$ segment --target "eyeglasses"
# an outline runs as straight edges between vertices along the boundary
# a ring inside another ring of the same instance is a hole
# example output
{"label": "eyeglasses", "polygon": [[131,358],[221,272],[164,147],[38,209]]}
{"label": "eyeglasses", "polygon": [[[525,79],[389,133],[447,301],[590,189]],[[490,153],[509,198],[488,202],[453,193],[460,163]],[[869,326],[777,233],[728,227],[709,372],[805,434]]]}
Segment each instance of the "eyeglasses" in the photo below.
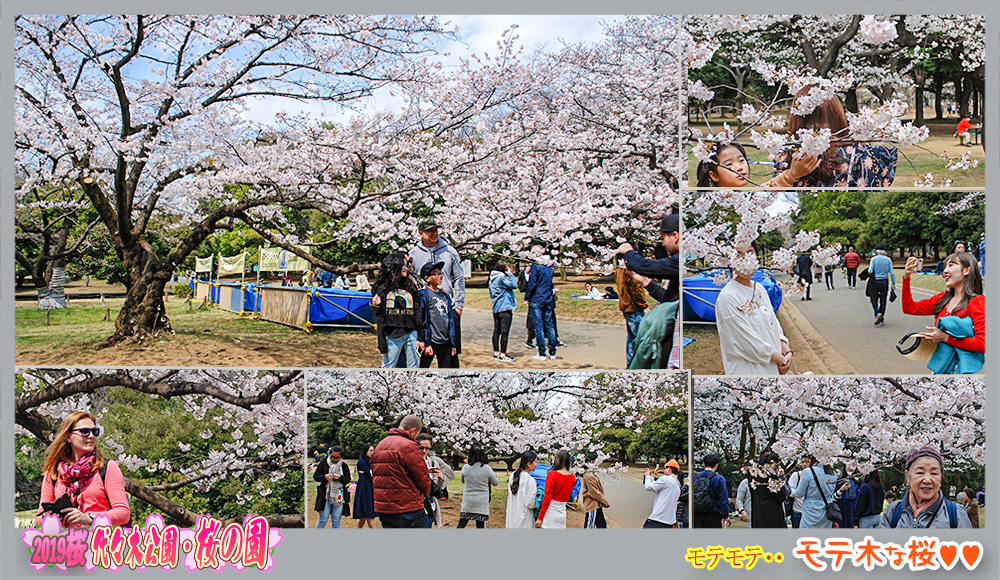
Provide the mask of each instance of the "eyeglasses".
{"label": "eyeglasses", "polygon": [[430,451],[431,449],[431,447],[420,446],[420,449],[425,452]]}
{"label": "eyeglasses", "polygon": [[71,429],[70,432],[79,432],[82,436],[86,437],[92,435],[99,438],[101,430],[99,427],[94,427],[92,428],[81,428]]}

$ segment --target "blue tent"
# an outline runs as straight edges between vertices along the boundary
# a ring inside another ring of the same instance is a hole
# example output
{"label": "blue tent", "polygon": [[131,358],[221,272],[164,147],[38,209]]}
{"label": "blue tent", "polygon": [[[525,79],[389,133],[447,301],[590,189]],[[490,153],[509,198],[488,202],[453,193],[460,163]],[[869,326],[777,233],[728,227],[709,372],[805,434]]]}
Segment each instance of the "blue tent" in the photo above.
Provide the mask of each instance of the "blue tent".
{"label": "blue tent", "polygon": [[309,290],[311,294],[309,320],[313,326],[351,326],[367,328],[374,326],[374,316],[371,309],[372,294],[368,292],[313,287]]}
{"label": "blue tent", "polygon": [[[714,272],[708,272],[703,274],[683,278],[682,283],[684,297],[683,304],[683,320],[699,320],[716,321],[715,304],[722,287],[714,283]],[[767,292],[774,311],[777,312],[782,300],[782,291],[780,285],[768,270],[759,270],[754,274],[753,279],[764,287]]]}

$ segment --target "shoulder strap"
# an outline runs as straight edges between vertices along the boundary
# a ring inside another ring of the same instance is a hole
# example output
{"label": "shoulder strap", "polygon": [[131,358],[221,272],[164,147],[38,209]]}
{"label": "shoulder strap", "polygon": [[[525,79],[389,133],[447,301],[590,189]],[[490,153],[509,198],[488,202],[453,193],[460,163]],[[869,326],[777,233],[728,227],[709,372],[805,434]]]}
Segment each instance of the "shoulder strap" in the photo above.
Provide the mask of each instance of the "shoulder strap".
{"label": "shoulder strap", "polygon": [[903,507],[903,502],[901,499],[896,505],[893,511],[890,523],[890,528],[896,528],[902,513]]}
{"label": "shoulder strap", "polygon": [[108,467],[108,462],[106,459],[99,471],[99,474],[102,480],[102,484],[106,482],[106,475]]}
{"label": "shoulder strap", "polygon": [[958,519],[957,506],[955,502],[945,499],[946,504],[946,508],[950,523],[950,528],[957,528],[958,524],[957,519]]}
{"label": "shoulder strap", "polygon": [[817,487],[820,491],[821,497],[825,505],[825,506],[830,505],[825,496],[825,491],[824,493],[823,487],[818,480],[818,476],[816,474],[814,466],[809,468],[809,469],[816,483]]}

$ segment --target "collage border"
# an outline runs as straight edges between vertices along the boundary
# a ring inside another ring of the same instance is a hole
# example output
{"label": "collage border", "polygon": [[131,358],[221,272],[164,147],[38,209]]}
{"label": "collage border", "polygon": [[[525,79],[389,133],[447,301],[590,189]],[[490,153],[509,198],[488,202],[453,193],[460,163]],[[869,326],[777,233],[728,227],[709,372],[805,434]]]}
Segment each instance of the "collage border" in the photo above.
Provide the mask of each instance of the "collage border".
{"label": "collage border", "polygon": [[[337,576],[374,578],[385,577],[436,578],[477,576],[488,577],[551,577],[614,578],[622,576],[800,578],[804,568],[790,560],[796,534],[785,530],[758,530],[751,540],[772,551],[784,551],[789,564],[781,566],[759,566],[751,572],[717,569],[713,571],[691,569],[683,559],[686,548],[720,542],[716,534],[689,529],[670,539],[636,530],[611,530],[597,534],[581,529],[540,537],[532,533],[488,532],[486,538],[441,529],[449,546],[395,530],[384,530],[373,538],[352,534],[336,538]],[[680,2],[509,1],[504,3],[443,1],[415,3],[401,1],[365,3],[362,11],[355,2],[288,0],[279,4],[282,12],[461,13],[557,14],[682,13],[692,10],[691,4]],[[93,2],[4,0],[0,13],[0,103],[2,107],[2,126],[8,136],[13,134],[13,18],[16,13],[56,13],[164,11],[163,2],[98,0]],[[285,538],[276,553],[272,577],[327,578],[331,567],[318,556],[330,553],[330,539],[310,530],[282,530]],[[1000,77],[998,73],[1000,5],[992,0],[959,0],[946,5],[950,13],[985,13],[987,22],[986,117],[1000,120]],[[918,0],[874,4],[858,0],[816,1],[804,12],[800,3],[774,0],[760,0],[751,10],[760,13],[865,13],[890,7],[897,13],[938,13],[941,3]],[[0,358],[4,372],[0,382],[4,391],[13,394],[14,345],[13,252],[9,241],[0,257],[0,276],[7,291],[0,291]],[[972,532],[944,530],[937,534],[943,540],[974,540],[982,542],[988,553],[975,571],[952,570],[969,578],[1000,578],[1000,543],[1000,503],[987,503],[987,530]],[[27,556],[9,515],[0,526],[0,576],[7,578],[37,578],[26,566]],[[279,9],[274,1],[176,0],[166,11],[173,13],[267,13]],[[0,140],[3,162],[0,166],[0,184],[4,193],[0,206],[0,229],[6,241],[14,238],[13,139]],[[1000,229],[998,159],[987,160],[986,181],[986,223],[991,245]],[[0,398],[0,465],[12,466],[14,413],[12,396]],[[1000,458],[1000,412],[996,393],[986,392],[988,458]],[[707,0],[696,7],[706,13],[747,12],[745,3],[728,0]],[[180,574],[211,577],[238,573],[234,570],[187,572],[156,569],[130,573],[148,579]],[[0,513],[8,513],[3,506],[13,506],[14,470],[0,471]],[[1000,357],[986,357],[986,385],[996,384],[1000,374]],[[987,480],[993,488],[1000,479],[1000,462],[986,465]],[[992,143],[1000,142],[998,124],[987,124],[985,138]],[[1000,261],[994,251],[988,257],[991,281],[996,279]],[[859,540],[865,536],[861,530],[843,530],[834,535]],[[891,567],[865,574],[886,578],[899,576]],[[986,325],[995,329],[1000,315],[990,307]],[[904,542],[905,533],[893,530],[880,537]],[[93,572],[86,577],[120,577]],[[842,577],[854,577],[847,568],[838,573]],[[734,534],[732,544],[746,541]],[[60,574],[50,570],[41,575]]]}

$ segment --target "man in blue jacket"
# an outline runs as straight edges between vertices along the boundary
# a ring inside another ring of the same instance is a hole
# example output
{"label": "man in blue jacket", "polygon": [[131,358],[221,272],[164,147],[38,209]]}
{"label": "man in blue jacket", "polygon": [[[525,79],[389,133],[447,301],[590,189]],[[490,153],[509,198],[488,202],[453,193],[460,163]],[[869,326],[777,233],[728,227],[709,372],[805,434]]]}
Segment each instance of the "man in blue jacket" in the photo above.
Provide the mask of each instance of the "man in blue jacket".
{"label": "man in blue jacket", "polygon": [[869,263],[869,271],[872,282],[869,283],[868,293],[875,315],[875,326],[884,326],[884,318],[886,311],[886,300],[895,284],[895,278],[892,260],[886,254],[886,250],[883,245],[879,245],[876,250],[876,254]]}
{"label": "man in blue jacket", "polygon": [[[533,321],[538,354],[532,357],[536,360],[556,359],[556,351],[557,341],[554,328],[554,310],[555,304],[553,279],[554,271],[552,267],[536,264],[530,264],[526,269],[528,278],[524,295],[525,303],[528,307]],[[548,357],[546,357],[546,344],[548,344]]]}
{"label": "man in blue jacket", "polygon": [[693,528],[722,528],[725,520],[727,528],[730,520],[729,497],[725,478],[717,472],[719,460],[715,454],[709,454],[703,460],[704,470],[696,474],[693,484],[694,518]]}

